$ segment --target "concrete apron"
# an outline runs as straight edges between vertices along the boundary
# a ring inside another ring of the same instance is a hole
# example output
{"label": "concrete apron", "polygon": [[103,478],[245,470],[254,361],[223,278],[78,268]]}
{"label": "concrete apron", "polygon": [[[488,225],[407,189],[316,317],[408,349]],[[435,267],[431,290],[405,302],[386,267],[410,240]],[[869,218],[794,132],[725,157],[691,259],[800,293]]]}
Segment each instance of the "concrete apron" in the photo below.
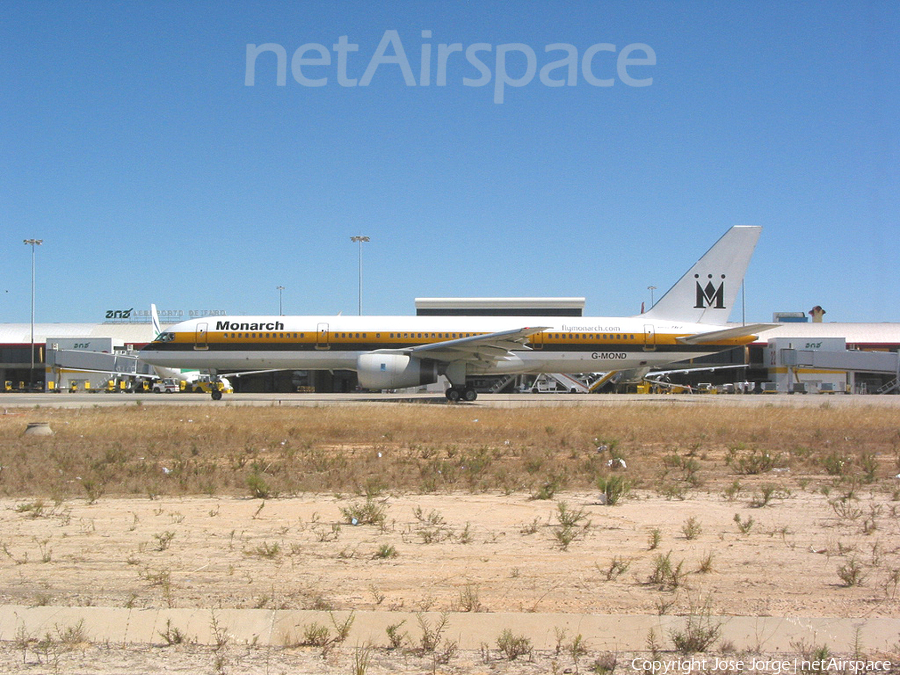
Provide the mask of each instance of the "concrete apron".
{"label": "concrete apron", "polygon": [[[297,646],[303,639],[305,629],[314,623],[327,628],[332,638],[352,613],[347,611],[330,612],[298,610],[234,609],[139,609],[96,607],[0,606],[0,640],[10,642],[20,639],[60,638],[67,629],[80,627],[86,640],[92,643],[129,644],[163,644],[178,631],[185,641],[212,645],[226,637],[228,643],[264,646]],[[560,631],[565,630],[564,644],[580,634],[591,651],[649,651],[648,638],[652,629],[659,649],[672,650],[672,632],[684,630],[687,617],[647,615],[582,615],[551,613],[448,613],[446,626],[439,641],[456,641],[461,650],[479,649],[483,643],[493,650],[502,631],[508,629],[516,636],[529,637],[535,650],[556,649]],[[900,618],[849,618],[711,617],[712,623],[721,623],[721,632],[712,649],[716,650],[722,642],[731,642],[736,650],[757,653],[796,653],[798,645],[827,646],[831,653],[885,653],[894,650],[900,638]],[[443,616],[436,612],[355,611],[345,646],[388,646],[387,627],[403,623],[398,632],[408,634],[407,642],[418,646],[424,627],[433,632]]]}

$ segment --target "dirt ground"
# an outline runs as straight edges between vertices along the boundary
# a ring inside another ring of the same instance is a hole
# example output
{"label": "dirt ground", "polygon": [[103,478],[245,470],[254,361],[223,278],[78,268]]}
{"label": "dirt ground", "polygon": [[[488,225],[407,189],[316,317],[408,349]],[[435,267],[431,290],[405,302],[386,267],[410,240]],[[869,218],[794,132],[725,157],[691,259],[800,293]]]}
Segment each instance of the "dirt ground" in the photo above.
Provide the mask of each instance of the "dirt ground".
{"label": "dirt ground", "polygon": [[[715,616],[900,618],[900,524],[891,494],[862,490],[845,506],[820,491],[777,491],[766,506],[753,506],[754,491],[747,485],[740,493],[694,493],[686,499],[668,499],[651,492],[633,492],[615,506],[601,504],[599,491],[558,494],[550,501],[523,494],[381,495],[367,504],[363,497],[325,494],[266,500],[243,498],[104,498],[90,505],[83,498],[56,504],[35,500],[0,500],[0,602],[4,605],[155,608],[218,608],[487,613],[545,613],[637,615],[708,613]],[[495,634],[484,635],[482,650],[457,650],[443,663],[434,655],[412,649],[419,638],[407,637],[401,649],[386,651],[387,636],[368,654],[371,660],[363,670],[357,668],[361,652],[344,644],[329,650],[300,645],[302,636],[282,639],[291,649],[223,649],[189,643],[118,648],[88,643],[58,655],[38,650],[40,636],[3,643],[0,665],[23,672],[115,673],[120,672],[512,672],[601,671],[603,654],[588,644],[579,662],[569,634],[551,651],[511,660],[499,651],[497,639],[505,628],[515,631],[517,625],[497,623]],[[661,650],[674,649],[667,636],[658,636]]]}
{"label": "dirt ground", "polygon": [[[654,614],[660,602],[673,602],[672,611],[685,611],[692,596],[709,596],[717,613],[730,615],[897,616],[900,604],[890,575],[900,566],[898,504],[881,495],[861,495],[851,514],[841,519],[824,495],[799,493],[773,499],[767,507],[751,508],[750,494],[730,500],[719,494],[676,500],[634,493],[615,506],[600,505],[597,493],[576,493],[538,501],[527,495],[419,495],[375,498],[372,504],[383,509],[384,523],[351,525],[345,512],[365,505],[365,498],[322,495],[270,500],[239,498],[102,499],[91,506],[81,499],[28,511],[35,502],[1,501],[2,555],[0,559],[0,600],[3,604],[91,606],[429,610],[446,611],[613,613]],[[682,564],[682,583],[665,585],[648,582],[660,555],[669,555],[672,566]],[[582,516],[566,549],[561,541],[560,504]],[[854,560],[864,582],[847,587],[837,573]],[[614,560],[624,561],[628,568],[608,574]],[[742,534],[735,515],[750,527]],[[654,530],[659,541],[651,549]]]}
{"label": "dirt ground", "polygon": [[[751,406],[599,400],[589,407],[516,408],[380,405],[292,409],[140,405],[5,411],[0,426],[0,673],[221,673],[248,674],[579,673],[683,675],[900,673],[900,440],[897,407],[860,406],[840,398],[797,409],[754,398]],[[607,504],[600,488],[622,477],[633,487],[617,504]],[[23,437],[24,424],[37,414],[56,430],[52,437]]]}

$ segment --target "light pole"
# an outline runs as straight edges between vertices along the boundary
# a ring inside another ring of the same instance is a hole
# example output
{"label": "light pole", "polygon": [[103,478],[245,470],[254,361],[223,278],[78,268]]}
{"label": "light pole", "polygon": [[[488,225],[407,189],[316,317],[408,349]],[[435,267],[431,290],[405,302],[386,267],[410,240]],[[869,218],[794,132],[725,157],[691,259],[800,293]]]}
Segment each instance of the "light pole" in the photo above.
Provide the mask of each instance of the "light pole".
{"label": "light pole", "polygon": [[282,294],[285,287],[280,285],[276,287],[279,292],[279,315],[283,315],[283,311]]}
{"label": "light pole", "polygon": [[362,293],[362,243],[371,241],[368,236],[352,236],[350,241],[358,243],[359,247],[358,258],[358,313],[361,317],[362,311],[361,295]]}
{"label": "light pole", "polygon": [[42,239],[35,239],[24,239],[23,244],[31,246],[31,332],[30,355],[29,386],[30,388],[34,373],[34,341],[35,305],[35,246],[43,243]]}
{"label": "light pole", "polygon": [[651,285],[647,287],[650,291],[651,297],[651,308],[653,307],[654,303],[654,291],[657,287]]}

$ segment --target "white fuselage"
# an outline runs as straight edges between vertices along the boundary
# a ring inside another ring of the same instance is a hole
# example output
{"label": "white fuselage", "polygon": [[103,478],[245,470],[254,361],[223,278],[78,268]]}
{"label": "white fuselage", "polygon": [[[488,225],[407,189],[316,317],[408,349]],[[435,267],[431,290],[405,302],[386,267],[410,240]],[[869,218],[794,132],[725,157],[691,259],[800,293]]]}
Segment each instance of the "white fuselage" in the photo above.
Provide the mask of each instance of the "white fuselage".
{"label": "white fuselage", "polygon": [[530,326],[547,327],[522,346],[499,359],[467,362],[468,373],[529,373],[550,372],[567,373],[600,372],[661,365],[713,353],[748,340],[727,340],[719,344],[685,345],[675,338],[715,330],[718,326],[643,320],[640,316],[625,318],[596,317],[354,316],[227,316],[189,320],[167,329],[164,340],[157,340],[143,349],[140,357],[153,365],[177,368],[201,368],[219,372],[264,369],[355,370],[360,355],[379,350],[400,350],[421,345]]}

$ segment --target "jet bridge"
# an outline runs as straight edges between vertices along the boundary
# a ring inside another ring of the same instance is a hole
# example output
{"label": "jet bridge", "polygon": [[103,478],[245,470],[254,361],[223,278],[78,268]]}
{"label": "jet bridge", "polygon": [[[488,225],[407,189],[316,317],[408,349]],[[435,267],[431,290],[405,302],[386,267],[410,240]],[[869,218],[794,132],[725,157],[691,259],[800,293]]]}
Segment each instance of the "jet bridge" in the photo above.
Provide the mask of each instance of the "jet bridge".
{"label": "jet bridge", "polygon": [[52,339],[47,339],[46,360],[47,375],[46,380],[48,388],[52,385],[55,389],[68,391],[75,386],[81,389],[98,390],[106,388],[109,380],[121,382],[131,382],[153,376],[152,368],[137,358],[137,352],[120,348],[114,348],[110,339]]}
{"label": "jet bridge", "polygon": [[883,352],[846,350],[844,338],[829,338],[816,340],[792,338],[776,338],[769,341],[765,352],[769,371],[775,382],[777,391],[787,393],[817,391],[821,392],[890,393],[898,391],[900,383],[900,355],[896,352]]}

